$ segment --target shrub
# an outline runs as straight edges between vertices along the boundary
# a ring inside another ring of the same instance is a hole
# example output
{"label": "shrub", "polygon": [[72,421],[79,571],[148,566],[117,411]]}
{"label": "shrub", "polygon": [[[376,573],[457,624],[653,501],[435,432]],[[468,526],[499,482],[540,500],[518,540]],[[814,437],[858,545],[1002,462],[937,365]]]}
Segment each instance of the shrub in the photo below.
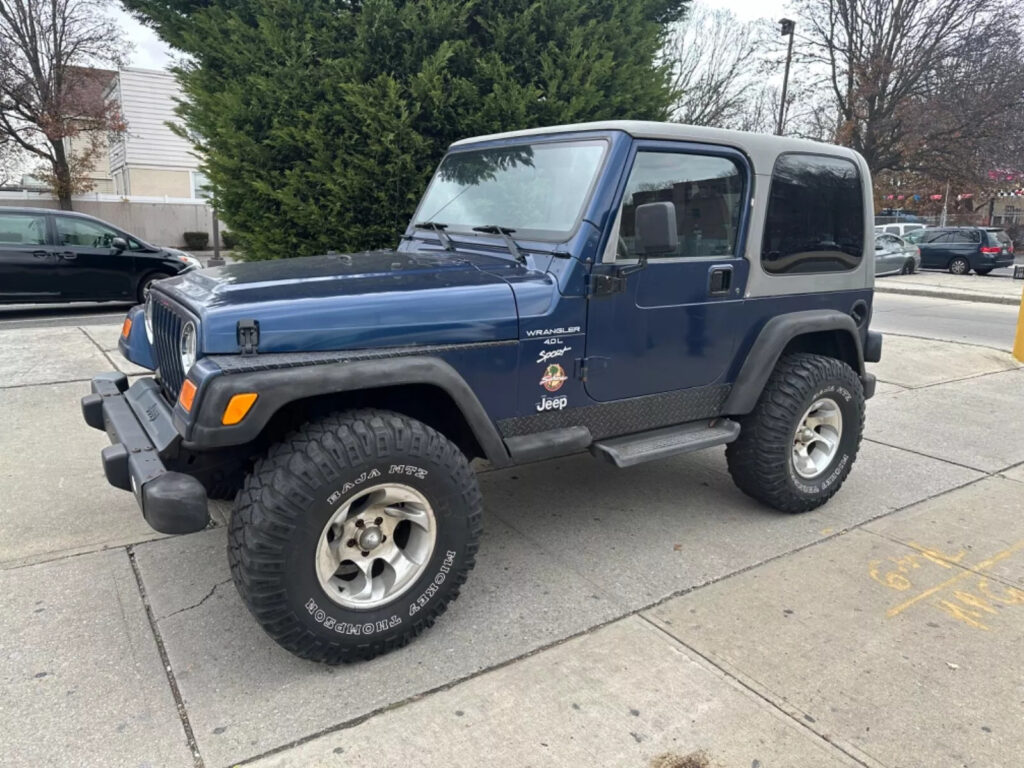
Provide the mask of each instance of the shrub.
{"label": "shrub", "polygon": [[204,250],[208,247],[209,235],[206,231],[188,231],[183,233],[184,240],[187,247],[194,250]]}
{"label": "shrub", "polygon": [[221,238],[224,249],[233,250],[237,245],[237,237],[232,231],[221,231]]}

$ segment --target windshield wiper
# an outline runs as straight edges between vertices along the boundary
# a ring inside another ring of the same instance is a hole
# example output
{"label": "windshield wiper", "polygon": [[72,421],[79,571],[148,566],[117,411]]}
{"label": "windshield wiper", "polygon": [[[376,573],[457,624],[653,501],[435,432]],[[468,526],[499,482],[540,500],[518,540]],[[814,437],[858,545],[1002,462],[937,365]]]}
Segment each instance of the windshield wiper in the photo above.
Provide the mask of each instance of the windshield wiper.
{"label": "windshield wiper", "polygon": [[484,225],[473,227],[473,231],[488,234],[500,235],[507,245],[509,251],[513,256],[517,262],[522,263],[526,261],[525,257],[521,252],[516,242],[511,236],[516,230],[509,228],[496,225]]}
{"label": "windshield wiper", "polygon": [[420,229],[436,232],[439,240],[446,251],[456,251],[455,246],[450,237],[446,234],[445,230],[448,226],[447,224],[431,221],[413,223],[413,228]]}

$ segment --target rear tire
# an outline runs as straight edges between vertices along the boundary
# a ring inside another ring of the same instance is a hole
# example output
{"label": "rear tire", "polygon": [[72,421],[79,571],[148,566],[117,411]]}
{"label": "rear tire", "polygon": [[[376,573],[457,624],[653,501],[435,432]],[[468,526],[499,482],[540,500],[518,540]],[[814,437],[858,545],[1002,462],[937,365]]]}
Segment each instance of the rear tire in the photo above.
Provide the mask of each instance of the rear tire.
{"label": "rear tire", "polygon": [[857,456],[864,425],[865,403],[862,384],[855,372],[844,362],[829,357],[797,352],[781,358],[769,378],[754,410],[739,420],[741,430],[739,438],[727,446],[726,455],[729,471],[736,485],[749,496],[780,511],[795,513],[810,511],[824,504],[839,490],[848,475]]}
{"label": "rear tire", "polygon": [[915,270],[915,266],[913,260],[908,260],[904,265],[901,271],[901,274],[906,275],[910,275],[914,274]]}
{"label": "rear tire", "polygon": [[455,598],[474,564],[481,528],[482,502],[476,478],[461,450],[434,429],[400,414],[379,410],[361,410],[332,415],[305,425],[274,446],[256,464],[236,498],[229,531],[228,555],[232,576],[241,597],[266,632],[283,647],[299,657],[332,664],[370,658],[403,646],[430,626]]}
{"label": "rear tire", "polygon": [[975,269],[976,274],[980,276],[987,276],[992,272],[992,268],[985,268],[983,269]]}
{"label": "rear tire", "polygon": [[970,265],[968,260],[963,257],[955,257],[950,262],[948,268],[950,273],[958,275],[967,275],[970,271]]}

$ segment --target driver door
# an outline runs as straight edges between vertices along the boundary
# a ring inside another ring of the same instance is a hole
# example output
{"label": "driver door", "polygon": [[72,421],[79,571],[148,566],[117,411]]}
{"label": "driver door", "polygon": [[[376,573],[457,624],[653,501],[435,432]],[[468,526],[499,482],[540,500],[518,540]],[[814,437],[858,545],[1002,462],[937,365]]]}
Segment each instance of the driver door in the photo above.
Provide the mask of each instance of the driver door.
{"label": "driver door", "polygon": [[730,366],[740,330],[738,308],[742,301],[749,266],[741,254],[750,186],[749,168],[742,154],[724,147],[653,141],[638,143],[622,196],[617,220],[601,264],[637,265],[639,254],[635,225],[635,208],[646,203],[669,202],[674,205],[678,243],[675,251],[649,258],[647,266],[627,276],[611,295],[593,296],[588,304],[586,390],[594,400],[607,401],[699,387],[721,381]]}
{"label": "driver door", "polygon": [[59,261],[59,279],[62,296],[71,299],[100,300],[134,300],[134,258],[126,251],[117,252],[111,245],[114,237],[126,237],[122,233],[100,222],[85,218],[55,214],[56,250]]}

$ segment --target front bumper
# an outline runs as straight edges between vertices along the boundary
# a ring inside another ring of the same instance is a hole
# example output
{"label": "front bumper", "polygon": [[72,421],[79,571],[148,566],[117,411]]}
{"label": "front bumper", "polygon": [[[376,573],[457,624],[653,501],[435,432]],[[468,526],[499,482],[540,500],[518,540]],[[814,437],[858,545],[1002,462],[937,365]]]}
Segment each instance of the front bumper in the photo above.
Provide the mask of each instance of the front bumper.
{"label": "front bumper", "polygon": [[173,424],[170,408],[160,394],[159,385],[151,378],[141,378],[129,387],[124,373],[112,372],[94,377],[91,383],[92,393],[81,399],[83,418],[89,426],[106,432],[111,442],[100,454],[106,478],[113,486],[133,492],[148,524],[160,533],[181,534],[202,530],[209,522],[206,492],[199,480],[189,475],[167,470],[163,460],[176,451],[181,438]]}

